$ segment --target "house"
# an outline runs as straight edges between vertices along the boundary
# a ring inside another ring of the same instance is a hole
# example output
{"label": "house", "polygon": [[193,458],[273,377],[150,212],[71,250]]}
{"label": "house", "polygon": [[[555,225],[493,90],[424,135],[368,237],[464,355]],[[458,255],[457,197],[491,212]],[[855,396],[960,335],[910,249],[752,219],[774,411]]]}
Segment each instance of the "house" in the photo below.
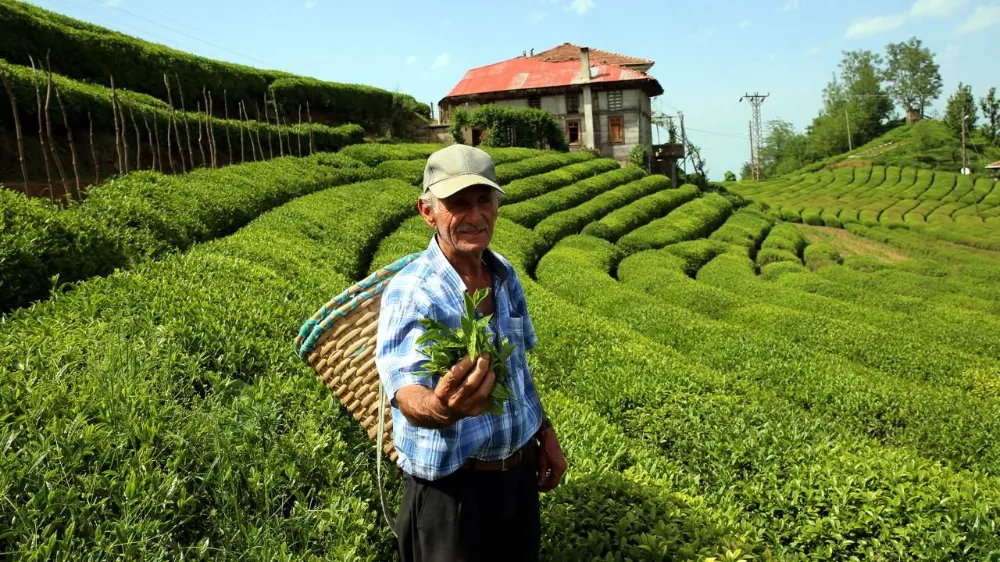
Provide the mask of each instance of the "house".
{"label": "house", "polygon": [[986,170],[992,175],[997,176],[995,177],[1000,177],[1000,160],[992,163],[985,166]]}
{"label": "house", "polygon": [[[651,99],[664,91],[658,81],[646,72],[654,65],[653,61],[565,43],[549,50],[469,70],[460,81],[439,103],[441,122],[448,123],[451,112],[459,108],[473,110],[485,104],[546,109],[562,124],[571,150],[596,149],[604,156],[626,162],[630,150],[636,145],[643,145],[649,154],[652,148]],[[466,131],[466,143],[477,144],[480,139],[478,131]]]}

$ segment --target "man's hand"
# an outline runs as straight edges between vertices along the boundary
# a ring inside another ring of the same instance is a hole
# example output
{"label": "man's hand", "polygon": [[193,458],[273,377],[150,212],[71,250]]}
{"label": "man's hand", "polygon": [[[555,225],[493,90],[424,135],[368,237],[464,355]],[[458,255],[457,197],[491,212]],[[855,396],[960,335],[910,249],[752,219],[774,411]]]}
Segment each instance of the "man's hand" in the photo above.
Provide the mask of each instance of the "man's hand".
{"label": "man's hand", "polygon": [[540,447],[539,454],[538,483],[540,492],[549,492],[558,486],[567,468],[567,463],[562,451],[556,434],[553,428],[549,427],[538,435]]}
{"label": "man's hand", "polygon": [[489,395],[492,391],[495,381],[495,373],[489,366],[490,359],[488,355],[482,355],[474,363],[467,353],[463,358],[450,369],[438,382],[434,390],[434,396],[443,405],[445,413],[458,419],[477,416],[483,413],[488,407],[490,403]]}
{"label": "man's hand", "polygon": [[415,384],[405,386],[396,391],[396,399],[400,410],[411,423],[419,427],[434,428],[448,427],[464,417],[470,417],[482,414],[490,404],[489,395],[492,391],[495,381],[495,374],[489,367],[489,356],[483,355],[474,362],[467,354],[441,378],[433,390],[421,385]]}

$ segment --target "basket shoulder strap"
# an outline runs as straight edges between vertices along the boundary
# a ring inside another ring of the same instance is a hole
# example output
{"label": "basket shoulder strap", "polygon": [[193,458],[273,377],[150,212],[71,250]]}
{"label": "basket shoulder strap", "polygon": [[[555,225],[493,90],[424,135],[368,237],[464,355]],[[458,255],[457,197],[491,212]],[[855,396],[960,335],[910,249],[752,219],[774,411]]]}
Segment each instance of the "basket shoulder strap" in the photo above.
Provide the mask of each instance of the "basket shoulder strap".
{"label": "basket shoulder strap", "polygon": [[382,475],[382,462],[384,431],[385,405],[385,393],[380,380],[378,387],[379,397],[378,424],[377,431],[376,446],[377,450],[376,459],[377,487],[378,485],[382,514],[387,524],[394,536],[398,537],[395,527],[394,518],[389,518],[389,508],[386,500]]}

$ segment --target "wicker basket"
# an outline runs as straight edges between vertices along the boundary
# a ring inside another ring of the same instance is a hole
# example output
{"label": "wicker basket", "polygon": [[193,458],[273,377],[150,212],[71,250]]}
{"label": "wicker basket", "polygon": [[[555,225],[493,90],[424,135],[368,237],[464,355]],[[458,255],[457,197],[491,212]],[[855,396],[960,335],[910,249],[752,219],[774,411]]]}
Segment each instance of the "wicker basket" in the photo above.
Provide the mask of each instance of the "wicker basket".
{"label": "wicker basket", "polygon": [[[382,450],[392,461],[396,462],[396,452],[393,445],[391,410],[382,393],[381,383],[375,362],[375,351],[381,294],[391,277],[420,254],[410,254],[388,265],[338,295],[316,312],[302,327],[295,341],[296,353],[313,368],[318,378],[326,385],[367,432],[369,438],[382,445]],[[382,439],[378,439],[380,420],[383,426]],[[381,420],[379,416],[380,403],[383,405]]]}

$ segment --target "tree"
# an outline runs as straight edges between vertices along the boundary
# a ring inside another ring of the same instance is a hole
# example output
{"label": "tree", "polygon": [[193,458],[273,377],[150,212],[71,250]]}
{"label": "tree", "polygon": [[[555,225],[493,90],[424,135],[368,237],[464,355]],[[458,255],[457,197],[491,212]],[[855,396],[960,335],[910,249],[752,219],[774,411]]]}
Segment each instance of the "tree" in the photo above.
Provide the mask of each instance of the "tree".
{"label": "tree", "polygon": [[749,180],[753,179],[753,173],[752,168],[750,162],[744,162],[741,168],[740,173],[740,180],[742,181]]}
{"label": "tree", "polygon": [[960,82],[957,90],[948,100],[944,120],[945,123],[956,136],[960,136],[962,132],[962,121],[965,120],[967,134],[971,134],[975,128],[975,123],[977,119],[975,99],[971,91],[971,87]]}
{"label": "tree", "polygon": [[991,86],[986,97],[980,99],[979,106],[982,111],[985,122],[983,128],[983,133],[989,143],[996,143],[1000,134],[1000,100],[996,96],[996,88]]}
{"label": "tree", "polygon": [[933,55],[929,49],[922,47],[922,43],[916,36],[903,43],[890,43],[886,49],[887,67],[883,78],[888,84],[888,91],[906,112],[908,124],[924,116],[924,109],[941,95],[941,79],[938,66],[934,61]]}
{"label": "tree", "polygon": [[806,164],[806,140],[804,136],[795,132],[793,125],[789,122],[781,119],[775,119],[767,122],[767,132],[761,144],[761,159],[764,178],[773,177],[794,171]]}
{"label": "tree", "polygon": [[882,57],[867,50],[843,51],[844,57],[840,63],[841,93],[844,97],[843,106],[846,111],[835,117],[842,118],[845,122],[845,129],[849,120],[854,146],[866,143],[884,132],[885,125],[895,109],[892,100],[882,87],[882,77],[885,73]]}
{"label": "tree", "polygon": [[731,182],[736,181],[736,175],[731,171],[727,170],[724,175],[724,181],[727,182]]}

